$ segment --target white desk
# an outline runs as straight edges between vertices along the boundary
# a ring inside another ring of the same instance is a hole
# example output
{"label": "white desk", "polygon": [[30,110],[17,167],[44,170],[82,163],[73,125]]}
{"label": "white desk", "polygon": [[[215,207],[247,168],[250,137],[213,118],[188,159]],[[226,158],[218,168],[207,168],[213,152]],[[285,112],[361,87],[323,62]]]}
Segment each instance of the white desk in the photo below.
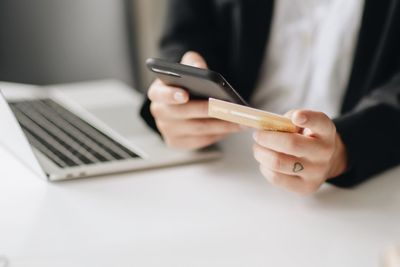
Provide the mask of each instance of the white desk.
{"label": "white desk", "polygon": [[185,166],[56,183],[48,183],[35,177],[9,154],[0,149],[0,255],[5,255],[10,261],[9,267],[120,266],[183,266],[265,266],[282,267],[291,266],[324,267],[365,267],[380,266],[380,256],[387,246],[400,241],[400,168],[390,171],[353,190],[344,190],[326,186],[314,196],[305,198],[272,187],[259,175],[257,165],[251,155],[251,139],[249,133],[231,137],[223,143],[226,155],[222,160]]}

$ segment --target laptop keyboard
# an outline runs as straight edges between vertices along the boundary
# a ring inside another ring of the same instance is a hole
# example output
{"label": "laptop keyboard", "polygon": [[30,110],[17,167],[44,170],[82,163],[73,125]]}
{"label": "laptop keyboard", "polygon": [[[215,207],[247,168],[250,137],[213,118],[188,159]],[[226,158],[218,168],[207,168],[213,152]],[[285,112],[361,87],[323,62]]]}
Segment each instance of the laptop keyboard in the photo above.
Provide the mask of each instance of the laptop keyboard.
{"label": "laptop keyboard", "polygon": [[62,168],[93,164],[128,159],[140,157],[132,151],[83,120],[54,101],[50,99],[41,99],[39,100],[30,100],[14,102],[9,103],[11,108],[20,124],[30,143],[37,149],[51,160],[58,166]]}

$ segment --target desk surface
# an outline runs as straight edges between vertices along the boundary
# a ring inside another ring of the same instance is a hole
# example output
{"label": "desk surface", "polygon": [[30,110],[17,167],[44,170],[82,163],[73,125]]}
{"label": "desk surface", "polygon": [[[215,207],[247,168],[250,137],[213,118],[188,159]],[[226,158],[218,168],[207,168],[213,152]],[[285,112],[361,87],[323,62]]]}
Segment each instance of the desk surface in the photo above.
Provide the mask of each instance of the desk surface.
{"label": "desk surface", "polygon": [[222,143],[226,155],[217,161],[149,171],[145,171],[56,183],[48,183],[37,178],[5,151],[0,150],[0,253],[9,259],[10,267],[29,266],[51,267],[76,266],[219,266],[304,266],[311,267],[380,266],[380,257],[387,246],[400,241],[400,169],[394,169],[352,190],[339,189],[326,185],[316,194],[310,197],[301,197],[270,186],[259,173],[257,165],[252,158],[250,132],[232,136]]}

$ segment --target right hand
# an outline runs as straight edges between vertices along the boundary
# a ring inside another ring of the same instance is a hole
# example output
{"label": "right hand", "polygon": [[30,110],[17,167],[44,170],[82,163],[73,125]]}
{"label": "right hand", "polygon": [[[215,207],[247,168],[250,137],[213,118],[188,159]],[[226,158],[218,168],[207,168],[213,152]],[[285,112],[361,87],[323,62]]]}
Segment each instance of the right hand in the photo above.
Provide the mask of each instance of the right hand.
{"label": "right hand", "polygon": [[[150,110],[155,120],[157,126],[162,135],[164,140],[169,147],[178,149],[191,150],[203,148],[215,143],[231,133],[240,131],[242,129],[239,125],[208,117],[208,100],[190,100],[188,92],[181,88],[166,85],[161,80],[157,79],[151,85],[148,92],[148,96],[151,101]],[[198,53],[189,51],[182,58],[181,63],[201,68],[207,68],[206,62]]]}

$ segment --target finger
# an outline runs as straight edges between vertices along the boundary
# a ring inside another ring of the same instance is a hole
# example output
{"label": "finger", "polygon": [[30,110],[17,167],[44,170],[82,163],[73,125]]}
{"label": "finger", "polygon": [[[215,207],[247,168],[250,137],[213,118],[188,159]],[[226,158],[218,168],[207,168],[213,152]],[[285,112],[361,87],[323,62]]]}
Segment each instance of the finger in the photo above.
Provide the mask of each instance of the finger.
{"label": "finger", "polygon": [[149,99],[153,102],[157,102],[161,103],[174,105],[175,104],[180,104],[185,103],[189,101],[189,96],[188,92],[182,89],[177,87],[169,86],[165,85],[161,80],[157,79],[153,83],[150,87],[147,94]]}
{"label": "finger", "polygon": [[307,195],[317,191],[320,186],[320,184],[315,183],[311,182],[307,182],[297,176],[289,175],[284,174],[273,171],[262,165],[260,165],[260,171],[263,175],[270,183],[274,185],[285,189],[289,191],[294,192],[305,195]]}
{"label": "finger", "polygon": [[253,149],[253,153],[256,160],[261,164],[272,171],[284,174],[291,175],[296,175],[302,177],[307,177],[314,174],[314,169],[311,164],[304,159],[301,159],[281,153],[271,150],[264,148],[257,144],[254,144]]}
{"label": "finger", "polygon": [[166,133],[172,136],[183,136],[188,135],[193,136],[216,135],[224,135],[241,131],[242,128],[236,124],[215,119],[193,119],[191,120],[167,121],[157,120],[156,122],[158,127],[161,131]]}
{"label": "finger", "polygon": [[316,139],[299,134],[287,133],[283,132],[265,131],[256,131],[253,136],[256,143],[265,148],[296,157],[300,158],[305,157],[309,159],[314,159],[320,157],[322,153],[326,150],[324,146]]}
{"label": "finger", "polygon": [[198,53],[193,51],[189,51],[184,54],[181,60],[181,63],[187,65],[200,68],[207,69],[208,67],[206,62],[202,56]]}
{"label": "finger", "polygon": [[208,101],[204,100],[192,100],[187,103],[179,105],[165,105],[167,104],[153,102],[150,107],[151,112],[154,117],[161,120],[169,120],[186,119],[205,118],[209,118],[208,113]]}
{"label": "finger", "polygon": [[204,148],[216,143],[225,137],[225,135],[211,135],[209,136],[188,136],[176,138],[165,138],[165,141],[168,147],[176,149],[185,150],[194,150]]}
{"label": "finger", "polygon": [[296,126],[307,129],[311,131],[313,136],[320,137],[333,137],[336,131],[334,124],[328,116],[321,112],[312,111],[308,110],[297,110],[292,113],[291,117],[292,121]]}

